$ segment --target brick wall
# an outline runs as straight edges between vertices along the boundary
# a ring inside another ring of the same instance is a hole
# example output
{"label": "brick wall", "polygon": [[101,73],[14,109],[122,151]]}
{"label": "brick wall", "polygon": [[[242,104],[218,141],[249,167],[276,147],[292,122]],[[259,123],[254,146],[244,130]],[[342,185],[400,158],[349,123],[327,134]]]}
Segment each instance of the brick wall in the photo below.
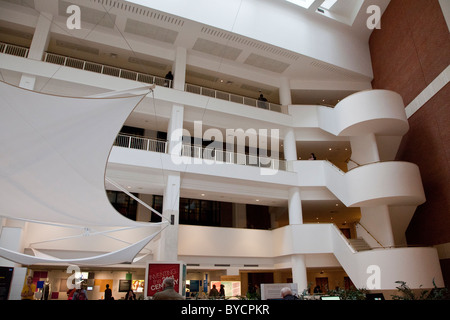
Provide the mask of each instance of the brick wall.
{"label": "brick wall", "polygon": [[[438,0],[392,0],[381,19],[381,29],[374,30],[369,42],[374,73],[373,88],[393,90],[401,94],[406,106],[441,73],[450,63],[450,34]],[[447,85],[420,109],[409,118],[410,130],[403,138],[396,160],[412,162],[419,166],[427,199],[426,203],[418,207],[406,233],[408,244],[432,245],[450,242],[450,166],[450,85]]]}

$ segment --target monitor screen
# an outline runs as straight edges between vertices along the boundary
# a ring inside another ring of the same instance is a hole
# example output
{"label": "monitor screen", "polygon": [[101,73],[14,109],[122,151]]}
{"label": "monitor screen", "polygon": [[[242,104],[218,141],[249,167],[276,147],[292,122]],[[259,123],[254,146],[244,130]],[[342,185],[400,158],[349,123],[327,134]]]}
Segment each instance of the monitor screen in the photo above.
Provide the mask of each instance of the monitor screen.
{"label": "monitor screen", "polygon": [[320,299],[323,300],[340,300],[340,297],[338,296],[321,296]]}

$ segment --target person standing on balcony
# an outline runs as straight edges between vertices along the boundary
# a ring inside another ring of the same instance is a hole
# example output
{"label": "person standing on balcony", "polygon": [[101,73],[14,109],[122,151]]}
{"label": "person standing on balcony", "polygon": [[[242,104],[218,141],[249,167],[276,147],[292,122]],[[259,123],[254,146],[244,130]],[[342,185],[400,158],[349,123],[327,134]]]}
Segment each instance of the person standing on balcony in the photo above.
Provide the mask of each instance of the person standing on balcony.
{"label": "person standing on balcony", "polygon": [[170,71],[166,74],[165,78],[166,80],[164,86],[167,87],[172,87],[173,79],[174,79],[173,75],[171,71]]}
{"label": "person standing on balcony", "polygon": [[263,95],[262,93],[261,93],[258,99],[258,107],[260,108],[267,109],[267,100]]}

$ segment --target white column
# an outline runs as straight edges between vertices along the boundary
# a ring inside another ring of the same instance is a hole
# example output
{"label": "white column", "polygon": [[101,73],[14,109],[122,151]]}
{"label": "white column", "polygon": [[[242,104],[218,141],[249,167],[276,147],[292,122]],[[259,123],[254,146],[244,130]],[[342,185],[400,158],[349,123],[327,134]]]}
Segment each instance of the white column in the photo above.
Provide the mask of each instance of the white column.
{"label": "white column", "polygon": [[178,255],[178,238],[179,216],[180,181],[180,173],[169,173],[166,178],[166,184],[163,201],[163,216],[173,222],[173,226],[172,224],[165,228],[161,235],[158,261],[177,261]]}
{"label": "white column", "polygon": [[233,222],[233,227],[238,228],[246,228],[247,226],[246,213],[246,204],[234,203],[232,204]]}
{"label": "white column", "polygon": [[[19,227],[11,227],[4,226],[1,227],[0,242],[0,247],[11,250],[17,252],[21,252],[22,248],[21,249],[22,237],[23,229]],[[0,266],[11,267],[16,267],[21,265],[15,264],[15,263],[0,257]]]}
{"label": "white column", "polygon": [[300,188],[298,187],[292,187],[289,189],[288,200],[289,225],[303,224],[302,209],[301,203]]}
{"label": "white column", "polygon": [[175,60],[173,66],[173,71],[174,77],[173,84],[173,88],[179,90],[184,91],[185,82],[186,74],[186,70],[187,52],[186,48],[177,47],[176,51]]}
{"label": "white column", "polygon": [[[50,39],[50,30],[52,22],[53,16],[48,13],[41,12],[36,27],[27,58],[42,61],[45,51],[47,50]],[[23,74],[20,81],[19,86],[26,89],[31,90],[35,90],[36,76],[33,75]]]}
{"label": "white column", "polygon": [[291,90],[290,86],[290,82],[288,78],[284,77],[283,76],[280,80],[280,86],[279,90],[280,104],[284,106],[287,106],[292,104]]}
{"label": "white column", "polygon": [[29,59],[39,60],[39,61],[43,59],[44,52],[47,50],[50,39],[50,31],[53,17],[50,13],[41,12],[39,17],[33,37],[28,56]]}
{"label": "white column", "polygon": [[305,255],[299,254],[291,256],[293,283],[297,283],[298,287],[298,293],[301,294],[304,290],[308,288],[307,277],[306,264],[305,259]]}
{"label": "white column", "polygon": [[179,105],[173,105],[172,108],[171,117],[169,121],[167,133],[168,145],[168,153],[172,155],[180,155],[181,153],[183,132],[184,107],[185,106]]}
{"label": "white column", "polygon": [[283,143],[284,156],[287,161],[293,161],[297,160],[297,151],[295,134],[294,129],[290,128],[286,130],[284,138]]}

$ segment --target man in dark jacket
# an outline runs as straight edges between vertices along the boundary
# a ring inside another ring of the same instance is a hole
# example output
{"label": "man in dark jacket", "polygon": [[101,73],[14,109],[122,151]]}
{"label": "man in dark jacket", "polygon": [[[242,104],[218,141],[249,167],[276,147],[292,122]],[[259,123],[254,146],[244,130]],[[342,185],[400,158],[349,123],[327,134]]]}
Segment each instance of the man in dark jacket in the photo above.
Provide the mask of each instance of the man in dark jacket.
{"label": "man in dark jacket", "polygon": [[298,300],[298,298],[294,295],[289,287],[285,287],[281,289],[281,295],[284,301],[285,300]]}

